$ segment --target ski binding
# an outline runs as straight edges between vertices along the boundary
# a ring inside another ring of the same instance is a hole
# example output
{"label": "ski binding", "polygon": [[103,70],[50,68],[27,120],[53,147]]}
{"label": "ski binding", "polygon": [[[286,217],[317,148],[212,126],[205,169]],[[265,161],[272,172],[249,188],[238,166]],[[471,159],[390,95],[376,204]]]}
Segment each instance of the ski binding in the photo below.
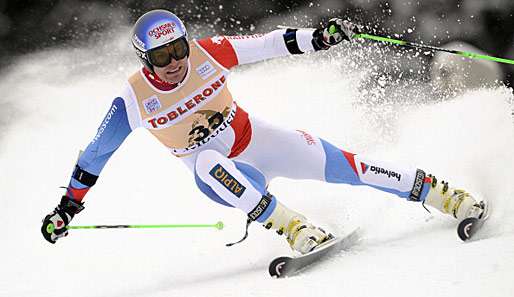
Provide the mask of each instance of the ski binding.
{"label": "ski binding", "polygon": [[318,263],[321,260],[342,250],[347,250],[358,242],[360,238],[360,232],[358,228],[352,232],[345,236],[338,238],[337,237],[328,241],[309,253],[295,257],[282,256],[274,259],[269,266],[269,272],[272,277],[281,278],[291,276],[300,272],[308,267]]}

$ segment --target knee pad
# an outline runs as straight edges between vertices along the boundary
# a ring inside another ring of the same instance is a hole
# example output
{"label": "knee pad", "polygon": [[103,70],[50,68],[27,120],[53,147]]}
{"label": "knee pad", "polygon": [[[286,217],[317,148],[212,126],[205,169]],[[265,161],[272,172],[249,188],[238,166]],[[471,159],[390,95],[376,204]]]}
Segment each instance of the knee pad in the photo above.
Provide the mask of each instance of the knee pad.
{"label": "knee pad", "polygon": [[216,164],[220,163],[220,161],[224,159],[224,156],[222,155],[218,152],[214,150],[205,150],[201,152],[197,156],[194,168],[195,169],[195,173],[198,173],[202,178],[204,174],[209,172]]}
{"label": "knee pad", "polygon": [[199,189],[208,197],[212,200],[218,203],[226,206],[233,207],[233,206],[220,197],[205,181],[204,183],[205,176],[216,163],[216,159],[219,158],[219,153],[213,150],[206,150],[199,153],[197,157],[195,162],[194,171],[195,181]]}
{"label": "knee pad", "polygon": [[218,152],[211,150],[205,150],[198,154],[195,166],[195,175],[199,188],[210,198],[219,203],[226,205],[228,204],[237,208],[241,209],[247,213],[252,210],[266,192],[266,184],[264,176],[256,169],[250,165],[232,161]]}

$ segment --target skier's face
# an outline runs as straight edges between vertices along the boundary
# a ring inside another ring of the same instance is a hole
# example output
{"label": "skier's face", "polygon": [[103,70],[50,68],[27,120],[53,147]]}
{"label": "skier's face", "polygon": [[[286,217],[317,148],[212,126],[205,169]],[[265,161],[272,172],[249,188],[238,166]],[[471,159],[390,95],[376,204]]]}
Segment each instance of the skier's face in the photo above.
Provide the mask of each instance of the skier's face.
{"label": "skier's face", "polygon": [[180,83],[185,77],[187,73],[188,67],[188,58],[187,56],[180,60],[172,59],[170,63],[164,67],[160,67],[154,66],[154,71],[160,79],[173,84]]}

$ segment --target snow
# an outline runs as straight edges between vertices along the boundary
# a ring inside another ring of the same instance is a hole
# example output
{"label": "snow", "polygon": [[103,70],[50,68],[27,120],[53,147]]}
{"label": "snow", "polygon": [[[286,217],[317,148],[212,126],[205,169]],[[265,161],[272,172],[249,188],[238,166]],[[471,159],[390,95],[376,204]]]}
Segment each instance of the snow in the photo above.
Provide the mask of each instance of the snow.
{"label": "snow", "polygon": [[39,230],[42,218],[58,203],[62,190],[57,187],[66,185],[79,150],[89,142],[127,76],[138,67],[127,43],[127,50],[105,58],[96,48],[48,51],[24,57],[0,79],[4,127],[1,135],[0,224],[5,227],[0,246],[0,296],[18,297],[39,296],[110,297],[211,296],[421,296],[510,296],[514,290],[514,219],[511,214],[514,210],[514,160],[511,156],[514,139],[511,111],[512,93],[504,88],[476,90],[442,102],[421,88],[411,100],[418,104],[367,102],[360,83],[365,74],[345,66],[352,55],[345,59],[325,53],[321,63],[312,63],[312,56],[280,59],[243,67],[232,74],[228,84],[238,102],[251,113],[279,125],[306,130],[348,150],[404,164],[414,164],[455,185],[488,198],[493,204],[493,212],[480,240],[465,244],[458,240],[453,219],[434,212],[430,214],[419,205],[370,188],[278,179],[269,188],[282,202],[308,216],[311,220],[337,234],[343,234],[360,225],[365,235],[359,245],[294,278],[275,280],[268,276],[267,265],[275,256],[291,254],[286,240],[255,224],[250,227],[250,237],[241,244],[228,248],[223,244],[237,240],[244,234],[244,215],[236,210],[223,207],[202,196],[186,168],[144,130],[134,132],[109,162],[98,183],[87,196],[86,209],[73,220],[74,225],[119,224],[213,223],[223,220],[226,229],[164,230],[73,230],[69,236],[52,245],[43,240]]}

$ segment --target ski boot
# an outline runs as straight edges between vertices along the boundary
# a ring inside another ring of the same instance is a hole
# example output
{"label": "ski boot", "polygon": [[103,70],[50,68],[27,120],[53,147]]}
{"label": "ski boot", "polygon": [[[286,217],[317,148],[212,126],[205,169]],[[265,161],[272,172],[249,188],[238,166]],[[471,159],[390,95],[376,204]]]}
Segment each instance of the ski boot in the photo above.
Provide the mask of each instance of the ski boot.
{"label": "ski boot", "polygon": [[306,217],[286,207],[277,201],[276,207],[268,219],[262,225],[267,229],[274,229],[280,235],[285,234],[287,241],[292,249],[302,254],[305,254],[313,250],[322,244],[327,242],[335,237],[331,234],[326,232],[322,229],[313,225],[307,221]]}
{"label": "ski boot", "polygon": [[481,219],[487,217],[487,205],[486,201],[478,201],[468,193],[462,190],[450,188],[447,182],[441,181],[440,183],[433,175],[428,175],[429,183],[430,188],[426,197],[424,203],[437,209],[443,213],[451,215],[458,220],[461,221],[467,218],[472,218]]}

